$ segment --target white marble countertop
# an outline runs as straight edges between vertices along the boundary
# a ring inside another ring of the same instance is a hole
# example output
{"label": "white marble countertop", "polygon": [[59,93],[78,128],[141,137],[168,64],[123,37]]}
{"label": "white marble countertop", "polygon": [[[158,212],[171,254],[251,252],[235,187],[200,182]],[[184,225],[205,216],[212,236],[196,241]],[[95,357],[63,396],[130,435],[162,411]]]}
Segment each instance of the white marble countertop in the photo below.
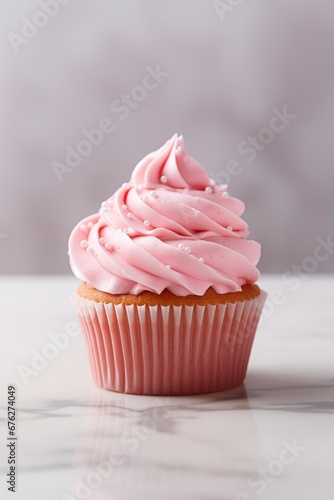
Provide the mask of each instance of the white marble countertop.
{"label": "white marble countertop", "polygon": [[[76,318],[69,299],[78,282],[72,277],[24,277],[2,278],[0,284],[1,344],[1,410],[2,438],[0,442],[1,475],[0,498],[21,500],[142,499],[247,500],[260,498],[264,500],[301,499],[334,499],[334,330],[334,276],[309,276],[289,281],[277,276],[263,276],[260,284],[270,293],[263,319],[257,333],[245,384],[231,391],[201,396],[164,398],[125,395],[103,391],[92,383],[82,336],[67,334]],[[17,407],[16,430],[16,494],[8,492],[5,475],[8,471],[7,424],[7,387],[10,383],[16,386]],[[62,348],[53,347],[55,338],[63,342]],[[37,359],[44,351],[51,359]]]}

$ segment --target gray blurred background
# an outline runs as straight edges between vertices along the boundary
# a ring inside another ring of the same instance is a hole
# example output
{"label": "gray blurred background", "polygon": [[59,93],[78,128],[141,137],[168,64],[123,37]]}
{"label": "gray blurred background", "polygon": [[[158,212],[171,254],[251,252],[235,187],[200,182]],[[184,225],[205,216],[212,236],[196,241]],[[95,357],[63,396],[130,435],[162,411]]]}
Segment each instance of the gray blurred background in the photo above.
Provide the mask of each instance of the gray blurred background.
{"label": "gray blurred background", "polygon": [[[187,151],[200,161],[217,181],[229,181],[229,192],[246,202],[245,220],[250,224],[251,237],[262,242],[261,270],[283,272],[313,256],[319,238],[334,240],[334,173],[333,166],[334,126],[334,5],[332,1],[254,0],[215,2],[210,0],[45,0],[1,0],[1,77],[0,272],[5,273],[68,273],[67,240],[72,227],[83,217],[97,211],[101,203],[129,178],[135,164],[147,153],[159,147],[175,132],[184,134]],[[113,121],[114,130],[104,135],[103,142],[92,148],[77,167],[67,167],[60,180],[54,170],[55,161],[65,165],[66,147],[75,148],[85,138],[83,130],[94,130],[105,117]],[[269,126],[276,109],[296,116],[272,137],[261,130]],[[237,150],[239,145],[260,133],[262,138],[255,159]],[[154,89],[141,90],[146,74],[158,66],[165,75],[158,78]],[[312,271],[334,271],[334,257],[328,249],[328,258],[318,262]],[[132,96],[122,113],[119,109],[120,101]],[[232,176],[226,168],[232,160],[236,166]]]}

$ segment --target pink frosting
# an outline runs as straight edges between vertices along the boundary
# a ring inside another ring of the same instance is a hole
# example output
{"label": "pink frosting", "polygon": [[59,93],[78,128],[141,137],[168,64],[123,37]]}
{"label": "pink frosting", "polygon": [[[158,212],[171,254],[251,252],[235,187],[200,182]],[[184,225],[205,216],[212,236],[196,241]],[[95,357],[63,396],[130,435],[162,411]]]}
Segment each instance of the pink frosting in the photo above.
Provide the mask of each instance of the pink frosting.
{"label": "pink frosting", "polygon": [[99,212],[81,221],[74,229],[69,240],[69,252],[71,268],[78,278],[89,283],[99,290],[115,294],[137,294],[146,290],[159,293],[166,289],[181,297],[190,294],[201,295],[211,286],[218,294],[241,290],[242,285],[255,282],[260,277],[256,265],[260,257],[260,246],[256,241],[247,240],[248,226],[240,217],[244,210],[244,204],[238,199],[228,196],[226,185],[216,185],[202,166],[185,151],[182,136],[174,135],[163,147],[147,156],[135,167],[129,183],[125,184],[103,203]]}

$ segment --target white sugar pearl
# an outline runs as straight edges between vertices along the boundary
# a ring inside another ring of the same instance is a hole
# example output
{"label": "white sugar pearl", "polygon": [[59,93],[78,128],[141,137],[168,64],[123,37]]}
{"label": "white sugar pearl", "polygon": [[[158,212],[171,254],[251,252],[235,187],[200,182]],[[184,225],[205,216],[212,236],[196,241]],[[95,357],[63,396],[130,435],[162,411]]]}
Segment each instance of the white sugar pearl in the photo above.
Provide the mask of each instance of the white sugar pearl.
{"label": "white sugar pearl", "polygon": [[89,254],[92,254],[93,252],[93,248],[88,246],[86,250]]}
{"label": "white sugar pearl", "polygon": [[83,248],[86,248],[88,246],[88,242],[87,240],[83,240],[80,242],[80,246]]}
{"label": "white sugar pearl", "polygon": [[211,194],[213,191],[212,187],[211,186],[207,186],[205,189],[205,191],[207,194]]}
{"label": "white sugar pearl", "polygon": [[185,250],[185,246],[184,245],[180,243],[178,246],[179,249],[181,250]]}
{"label": "white sugar pearl", "polygon": [[126,228],[122,231],[126,234],[129,234],[131,230],[129,229],[131,228]]}
{"label": "white sugar pearl", "polygon": [[224,197],[228,197],[229,195],[230,194],[226,191],[222,193],[223,198]]}
{"label": "white sugar pearl", "polygon": [[100,239],[99,237],[99,242],[102,246],[105,242],[105,238],[101,237]]}
{"label": "white sugar pearl", "polygon": [[87,226],[85,224],[81,224],[80,227],[80,228],[82,231],[86,231],[87,230]]}
{"label": "white sugar pearl", "polygon": [[108,242],[105,244],[105,248],[108,250],[111,250],[112,249],[112,245]]}
{"label": "white sugar pearl", "polygon": [[126,211],[127,210],[127,206],[128,205],[124,204],[122,205],[122,209]]}
{"label": "white sugar pearl", "polygon": [[127,212],[127,217],[131,219],[135,218],[134,217],[133,214],[129,212],[128,214]]}
{"label": "white sugar pearl", "polygon": [[184,250],[188,253],[192,252],[191,251],[191,248],[187,246],[186,246]]}
{"label": "white sugar pearl", "polygon": [[166,265],[167,270],[168,269],[171,269],[171,266],[170,265]]}
{"label": "white sugar pearl", "polygon": [[232,230],[233,229],[232,226],[227,226],[228,231],[229,230]]}
{"label": "white sugar pearl", "polygon": [[88,222],[87,227],[91,229],[93,227],[93,223],[92,222]]}
{"label": "white sugar pearl", "polygon": [[150,221],[148,220],[144,220],[144,224],[146,227],[150,226]]}
{"label": "white sugar pearl", "polygon": [[158,197],[158,193],[156,191],[152,191],[151,194],[151,195],[153,198],[157,198]]}
{"label": "white sugar pearl", "polygon": [[204,263],[204,258],[200,257],[202,258],[199,258],[199,261],[202,263]]}
{"label": "white sugar pearl", "polygon": [[164,174],[160,179],[161,183],[165,183],[163,184],[167,183],[167,178]]}

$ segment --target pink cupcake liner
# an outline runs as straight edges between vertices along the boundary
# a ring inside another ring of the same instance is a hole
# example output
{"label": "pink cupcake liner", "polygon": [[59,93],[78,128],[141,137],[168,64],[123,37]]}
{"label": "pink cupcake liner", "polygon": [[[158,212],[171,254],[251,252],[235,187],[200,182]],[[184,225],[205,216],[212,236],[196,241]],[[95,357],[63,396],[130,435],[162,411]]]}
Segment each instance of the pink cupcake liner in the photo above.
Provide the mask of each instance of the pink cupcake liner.
{"label": "pink cupcake liner", "polygon": [[261,291],[260,295],[249,300],[232,303],[211,305],[177,306],[146,305],[140,306],[97,302],[75,295],[74,302],[84,335],[93,377],[96,384],[105,389],[125,393],[153,395],[186,395],[221,391],[241,385],[245,377],[256,328],[266,296],[265,292]]}

